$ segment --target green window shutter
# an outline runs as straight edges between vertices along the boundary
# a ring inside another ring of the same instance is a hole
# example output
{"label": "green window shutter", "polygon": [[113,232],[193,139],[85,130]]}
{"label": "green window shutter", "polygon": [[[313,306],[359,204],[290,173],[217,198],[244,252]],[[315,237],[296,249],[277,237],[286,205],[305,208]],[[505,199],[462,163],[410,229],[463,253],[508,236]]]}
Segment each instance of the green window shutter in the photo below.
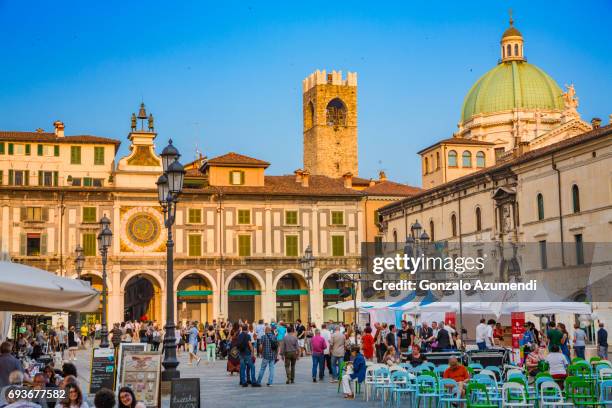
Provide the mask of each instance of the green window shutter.
{"label": "green window shutter", "polygon": [[13,155],[14,153],[14,145],[13,143],[9,143],[8,146],[8,153],[9,155]]}
{"label": "green window shutter", "polygon": [[81,147],[79,146],[71,146],[71,164],[81,164]]}
{"label": "green window shutter", "polygon": [[55,157],[59,157],[60,153],[59,145],[54,145],[54,155]]}
{"label": "green window shutter", "polygon": [[4,184],[3,179],[3,170],[0,170],[0,185],[3,185]]}
{"label": "green window shutter", "polygon": [[189,256],[201,256],[202,239],[202,235],[189,235],[189,240],[188,244],[189,252]]}
{"label": "green window shutter", "polygon": [[97,165],[104,165],[104,147],[94,147],[94,164]]}
{"label": "green window shutter", "polygon": [[83,240],[82,245],[84,251],[84,255],[87,256],[96,256],[96,234],[94,233],[84,233],[82,239]]}
{"label": "green window shutter", "polygon": [[238,210],[238,224],[250,224],[250,210]]}
{"label": "green window shutter", "polygon": [[96,222],[96,207],[83,207],[82,214],[82,222],[88,223],[92,223]]}
{"label": "green window shutter", "polygon": [[25,144],[25,155],[28,155],[28,157],[31,153],[31,145],[29,144]]}
{"label": "green window shutter", "polygon": [[37,147],[37,155],[39,156],[43,156],[43,146],[42,144],[38,144]]}
{"label": "green window shutter", "polygon": [[21,233],[20,236],[20,255],[24,256],[28,254],[26,252],[27,250],[27,237],[25,233]]}
{"label": "green window shutter", "polygon": [[243,171],[241,171],[240,174],[241,183],[239,184],[244,185],[245,183],[245,172]]}
{"label": "green window shutter", "polygon": [[239,235],[238,238],[238,248],[239,256],[250,256],[251,254],[251,236],[249,235]]}
{"label": "green window shutter", "polygon": [[5,144],[4,142],[0,142],[0,154],[4,155],[5,153]]}
{"label": "green window shutter", "polygon": [[30,171],[26,170],[24,172],[24,184],[25,186],[29,186],[30,184]]}
{"label": "green window shutter", "polygon": [[43,185],[43,172],[44,171],[40,170],[38,172],[38,185],[41,186]]}
{"label": "green window shutter", "polygon": [[15,170],[9,169],[8,176],[8,185],[13,185],[14,181],[14,171]]}
{"label": "green window shutter", "polygon": [[343,225],[344,223],[343,217],[344,213],[341,211],[332,211],[331,214],[331,224],[334,225]]}
{"label": "green window shutter", "polygon": [[47,243],[48,239],[47,238],[47,234],[41,234],[40,239],[40,255],[46,255],[47,253]]}
{"label": "green window shutter", "polygon": [[344,256],[345,252],[344,240],[344,236],[332,236],[332,256]]}
{"label": "green window shutter", "polygon": [[202,216],[201,209],[189,209],[188,216],[188,221],[189,223],[198,224],[202,222]]}
{"label": "green window shutter", "polygon": [[286,256],[294,256],[292,257],[298,256],[298,237],[293,235],[289,236],[285,236],[285,250]]}
{"label": "green window shutter", "polygon": [[285,224],[288,225],[297,225],[298,223],[298,212],[296,211],[286,211],[285,216]]}
{"label": "green window shutter", "polygon": [[58,186],[59,179],[59,175],[58,171],[54,171],[53,174],[53,184],[54,186]]}
{"label": "green window shutter", "polygon": [[92,186],[92,178],[88,177],[85,177],[83,180],[83,186],[90,187]]}

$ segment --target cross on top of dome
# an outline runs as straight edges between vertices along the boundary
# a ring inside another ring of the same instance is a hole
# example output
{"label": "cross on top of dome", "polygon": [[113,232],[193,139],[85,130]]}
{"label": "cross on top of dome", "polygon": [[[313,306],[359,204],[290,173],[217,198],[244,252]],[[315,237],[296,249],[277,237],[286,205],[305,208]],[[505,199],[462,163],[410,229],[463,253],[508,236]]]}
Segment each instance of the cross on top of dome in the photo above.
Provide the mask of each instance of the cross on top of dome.
{"label": "cross on top of dome", "polygon": [[500,43],[501,47],[501,62],[516,61],[524,61],[525,59],[523,53],[523,38],[520,32],[514,25],[514,21],[512,15],[512,11],[510,8],[509,15],[510,13],[509,22],[510,26],[506,29],[502,36]]}

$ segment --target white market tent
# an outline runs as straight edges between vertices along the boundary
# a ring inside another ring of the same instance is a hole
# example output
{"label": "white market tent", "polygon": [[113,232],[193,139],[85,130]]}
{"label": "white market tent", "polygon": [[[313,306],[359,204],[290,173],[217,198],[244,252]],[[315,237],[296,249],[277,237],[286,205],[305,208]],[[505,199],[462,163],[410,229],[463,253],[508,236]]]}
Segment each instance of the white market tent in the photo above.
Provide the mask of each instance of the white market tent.
{"label": "white market tent", "polygon": [[[374,308],[384,308],[389,306],[393,302],[369,302],[357,301],[357,308],[366,310]],[[349,310],[353,310],[355,307],[355,303],[353,300],[349,300],[328,306],[327,309],[336,309],[344,311]]]}
{"label": "white market tent", "polygon": [[80,280],[61,277],[52,273],[29,266],[10,262],[0,261],[0,311],[23,312],[67,311],[94,312],[99,309],[99,292],[94,289],[86,282]]}

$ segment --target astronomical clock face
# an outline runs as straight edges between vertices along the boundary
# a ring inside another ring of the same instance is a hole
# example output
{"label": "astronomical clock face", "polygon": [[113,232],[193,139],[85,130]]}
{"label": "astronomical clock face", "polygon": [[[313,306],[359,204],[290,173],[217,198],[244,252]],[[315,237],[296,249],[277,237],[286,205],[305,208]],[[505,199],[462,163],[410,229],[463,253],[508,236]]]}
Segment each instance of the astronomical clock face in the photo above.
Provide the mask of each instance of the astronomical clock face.
{"label": "astronomical clock face", "polygon": [[143,251],[152,252],[160,252],[165,250],[165,232],[163,228],[163,217],[159,210],[149,207],[132,207],[130,208],[122,208],[121,222],[124,227],[121,243],[121,247],[122,252],[139,252]]}

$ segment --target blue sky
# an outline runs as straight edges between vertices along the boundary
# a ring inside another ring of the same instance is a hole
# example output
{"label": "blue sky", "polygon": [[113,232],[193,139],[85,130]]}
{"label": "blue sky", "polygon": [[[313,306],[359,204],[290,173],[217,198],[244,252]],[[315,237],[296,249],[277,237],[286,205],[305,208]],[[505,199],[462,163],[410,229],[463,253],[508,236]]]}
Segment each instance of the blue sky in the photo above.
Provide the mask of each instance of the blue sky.
{"label": "blue sky", "polygon": [[420,169],[416,151],[455,132],[464,96],[472,84],[498,61],[498,40],[507,26],[508,8],[513,8],[515,21],[525,38],[525,53],[530,62],[546,70],[559,84],[574,83],[580,100],[579,110],[586,120],[599,115],[607,124],[612,108],[612,33],[610,1],[576,2],[491,1],[453,2],[276,2],[133,1],[67,2],[0,0],[0,36],[2,43],[0,65],[0,130],[52,130],[53,120],[64,120],[67,134],[91,134],[121,139],[121,156],[127,152],[130,117],[143,99],[156,118],[159,149],[172,137],[183,154],[183,162],[194,159],[196,147],[211,157],[231,150],[272,162],[268,174],[287,174],[302,166],[301,80],[316,69],[358,71],[360,177],[374,177],[381,168],[394,180],[420,185]]}

